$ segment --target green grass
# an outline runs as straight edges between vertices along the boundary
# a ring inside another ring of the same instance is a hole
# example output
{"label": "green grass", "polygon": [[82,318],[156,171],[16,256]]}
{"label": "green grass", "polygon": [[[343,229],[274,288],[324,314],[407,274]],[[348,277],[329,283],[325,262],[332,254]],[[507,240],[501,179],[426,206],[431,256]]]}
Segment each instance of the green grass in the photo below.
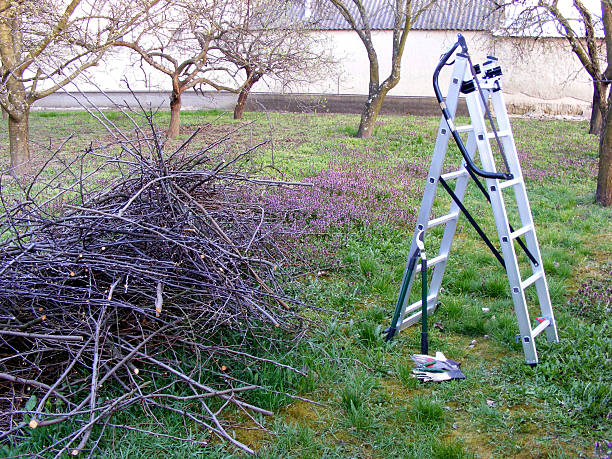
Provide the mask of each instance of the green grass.
{"label": "green grass", "polygon": [[[610,210],[595,205],[592,166],[597,155],[596,139],[588,134],[586,122],[511,120],[527,177],[526,181],[562,342],[554,345],[539,337],[537,344],[541,362],[535,369],[525,365],[521,347],[513,339],[518,330],[503,270],[467,224],[461,218],[440,295],[441,306],[430,320],[442,326],[430,329],[430,349],[443,351],[448,357],[461,362],[467,380],[425,385],[412,378],[410,354],[419,351],[419,327],[408,328],[391,343],[383,342],[381,332],[389,324],[400,283],[413,229],[411,223],[370,224],[356,223],[310,241],[316,248],[329,247],[334,253],[330,259],[320,260],[326,275],[301,275],[286,285],[287,292],[337,314],[315,315],[323,324],[285,355],[272,356],[309,374],[305,378],[271,366],[228,370],[236,376],[271,389],[252,393],[248,401],[277,412],[273,419],[262,419],[270,433],[235,428],[235,437],[257,449],[262,457],[398,457],[421,458],[516,457],[592,457],[594,442],[612,441],[611,367],[612,335],[609,302],[578,292],[582,284],[591,280],[596,288],[609,288],[612,253],[612,218]],[[358,118],[348,115],[262,114],[247,113],[243,122],[232,121],[231,114],[218,111],[185,112],[181,137],[170,144],[178,145],[197,127],[203,128],[194,141],[201,146],[241,126],[227,143],[234,152],[274,135],[274,142],[263,147],[254,162],[288,180],[307,180],[340,157],[348,167],[358,167],[366,153],[370,168],[384,170],[389,178],[376,189],[379,208],[386,209],[398,171],[419,171],[417,164],[429,165],[439,118],[381,117],[371,140],[354,139]],[[107,434],[100,446],[105,457],[241,457],[240,453],[198,431],[195,436],[213,441],[204,449],[163,438],[116,430]],[[36,141],[33,153],[43,155],[46,145],[59,143],[66,135],[76,133],[64,155],[88,145],[91,138],[105,138],[105,132],[85,113],[32,113],[31,129]],[[489,208],[472,188],[465,201],[495,241],[494,222]],[[182,418],[164,413],[155,413],[170,434],[183,431]],[[50,431],[38,430],[21,444],[19,452],[31,450]],[[421,192],[413,192],[400,198],[405,208],[418,208]],[[428,254],[433,257],[440,240],[440,232],[430,232],[427,242]],[[148,426],[136,410],[120,414],[125,421]],[[107,117],[125,129],[130,125],[124,117],[110,112]],[[433,212],[445,214],[449,200],[442,195]],[[314,400],[317,406],[278,393],[285,392]],[[161,112],[156,119],[161,127],[168,121],[168,113]],[[456,149],[450,147],[448,164],[459,159]],[[236,412],[237,420],[249,426],[248,420]]]}
{"label": "green grass", "polygon": [[413,422],[420,424],[427,427],[435,427],[443,424],[445,419],[443,407],[437,402],[426,397],[418,396],[412,400],[412,406],[410,410],[410,414]]}

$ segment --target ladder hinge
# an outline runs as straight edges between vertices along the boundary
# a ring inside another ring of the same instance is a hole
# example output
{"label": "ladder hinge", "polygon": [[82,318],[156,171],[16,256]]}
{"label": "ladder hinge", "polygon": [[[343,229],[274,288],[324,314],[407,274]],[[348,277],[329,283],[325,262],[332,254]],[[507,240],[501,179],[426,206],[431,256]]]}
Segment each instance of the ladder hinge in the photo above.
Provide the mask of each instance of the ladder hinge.
{"label": "ladder hinge", "polygon": [[492,78],[503,75],[502,74],[502,71],[500,66],[499,66],[492,68],[485,71],[485,78]]}
{"label": "ladder hinge", "polygon": [[474,91],[475,91],[475,85],[473,79],[472,80],[468,80],[463,82],[460,89],[461,93],[468,94]]}

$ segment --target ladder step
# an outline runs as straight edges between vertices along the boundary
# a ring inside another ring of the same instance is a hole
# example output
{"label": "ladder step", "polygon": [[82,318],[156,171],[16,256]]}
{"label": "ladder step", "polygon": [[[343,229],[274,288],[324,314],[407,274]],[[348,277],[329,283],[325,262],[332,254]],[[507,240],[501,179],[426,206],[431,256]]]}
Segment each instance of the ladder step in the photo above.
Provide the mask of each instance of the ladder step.
{"label": "ladder step", "polygon": [[459,170],[443,174],[440,176],[446,181],[458,178],[464,176],[468,175],[468,173],[465,169],[461,169]]}
{"label": "ladder step", "polygon": [[[433,267],[443,261],[447,260],[448,256],[447,254],[443,255],[440,255],[427,261],[427,268]],[[421,265],[419,262],[415,268],[415,272],[421,272]]]}
{"label": "ladder step", "polygon": [[[497,131],[497,136],[501,138],[502,137],[510,136],[511,135],[511,131],[509,130],[499,130],[501,131]],[[486,134],[487,138],[491,139],[495,138],[495,133],[491,132]]]}
{"label": "ladder step", "polygon": [[456,126],[456,131],[460,133],[465,132],[469,132],[473,130],[473,126],[471,125],[464,125],[462,126]]}
{"label": "ladder step", "polygon": [[[419,311],[409,316],[403,321],[399,329],[403,329],[421,321],[421,315],[422,315],[421,311]],[[428,307],[428,315],[430,315],[434,313],[437,307],[437,305],[435,304]]]}
{"label": "ladder step", "polygon": [[535,273],[531,276],[525,280],[521,282],[521,289],[524,290],[529,286],[536,282],[539,279],[543,277],[543,270],[539,270],[539,271]]}
{"label": "ladder step", "polygon": [[[407,314],[412,312],[422,307],[422,302],[423,301],[419,300],[410,305],[405,309],[404,314]],[[431,294],[430,294],[427,299],[428,304],[435,299],[436,299],[437,295]]]}
{"label": "ladder step", "polygon": [[515,239],[519,237],[528,232],[533,230],[533,225],[529,224],[509,234],[511,239]]}
{"label": "ladder step", "polygon": [[456,220],[458,216],[458,212],[454,213],[451,213],[431,220],[427,223],[427,227],[428,229],[448,222],[454,220]]}
{"label": "ladder step", "polygon": [[543,331],[550,325],[551,325],[551,321],[548,319],[543,319],[545,320],[541,321],[539,325],[535,327],[532,331],[532,337],[534,338],[540,334]]}
{"label": "ladder step", "polygon": [[[400,329],[405,328],[419,321],[420,321],[421,314],[422,310],[421,301],[417,301],[419,302],[414,303],[407,307],[404,313],[405,318],[401,321]],[[436,295],[431,295],[427,297],[428,307],[428,314],[433,313],[438,305],[434,304],[429,305],[432,301],[436,299]]]}
{"label": "ladder step", "polygon": [[518,177],[511,180],[508,180],[500,183],[499,185],[499,189],[504,189],[509,187],[514,186],[522,182],[521,178],[519,177]]}

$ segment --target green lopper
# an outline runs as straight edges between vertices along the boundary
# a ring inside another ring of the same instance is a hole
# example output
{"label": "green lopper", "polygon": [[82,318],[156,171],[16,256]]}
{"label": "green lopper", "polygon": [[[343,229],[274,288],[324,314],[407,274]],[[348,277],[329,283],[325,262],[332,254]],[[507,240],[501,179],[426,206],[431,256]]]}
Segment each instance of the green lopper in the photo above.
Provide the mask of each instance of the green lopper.
{"label": "green lopper", "polygon": [[[421,351],[423,354],[427,354],[427,263],[425,255],[424,238],[426,231],[422,230],[417,233],[416,242],[417,247],[409,259],[407,268],[400,291],[396,305],[391,325],[387,330],[386,341],[390,341],[398,331],[398,324],[410,281],[412,277],[418,258],[421,257],[422,287],[422,300],[424,312],[423,313]],[[425,339],[425,349],[423,346],[423,339]]]}

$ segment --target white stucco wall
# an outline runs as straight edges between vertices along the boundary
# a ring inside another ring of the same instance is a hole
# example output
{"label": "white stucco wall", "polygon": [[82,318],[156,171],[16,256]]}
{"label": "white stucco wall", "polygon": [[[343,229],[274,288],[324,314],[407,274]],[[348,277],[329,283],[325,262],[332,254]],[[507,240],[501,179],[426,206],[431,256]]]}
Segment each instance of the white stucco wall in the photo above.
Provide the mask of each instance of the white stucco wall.
{"label": "white stucco wall", "polygon": [[[525,39],[497,38],[488,33],[464,32],[474,64],[483,61],[490,54],[498,57],[504,73],[503,82],[507,102],[516,111],[533,111],[535,107],[551,113],[588,113],[592,95],[592,86],[588,76],[563,39],[552,38],[541,40],[535,44]],[[314,76],[311,82],[284,87],[276,81],[262,81],[253,88],[258,92],[286,92],[321,94],[367,94],[369,75],[366,51],[357,34],[351,31],[326,31],[326,43],[338,63],[334,72]],[[389,95],[406,96],[433,96],[432,74],[441,54],[456,41],[456,32],[434,31],[410,31],[402,60],[401,80]],[[81,79],[78,86],[83,90],[95,90],[94,82],[105,91],[126,89],[125,81],[129,81],[131,89],[138,91],[147,90],[170,90],[169,77],[152,69],[125,50],[120,50],[109,55],[105,62],[89,73],[90,81]],[[379,59],[381,81],[389,74],[391,58],[391,31],[374,31],[373,38]],[[441,87],[445,88],[449,71],[441,78]]]}
{"label": "white stucco wall", "polygon": [[568,113],[589,115],[592,100],[593,88],[590,77],[571,50],[566,40],[561,38],[541,39],[534,43],[531,39],[501,39],[491,40],[491,47],[500,60],[504,71],[504,91],[508,102],[515,113],[529,110],[534,103],[539,103],[541,108],[550,113]]}
{"label": "white stucco wall", "polygon": [[[504,73],[503,82],[507,102],[520,111],[532,110],[538,103],[545,111],[578,113],[589,110],[592,94],[592,84],[588,75],[563,39],[551,38],[534,42],[526,39],[494,37],[489,33],[464,32],[473,63],[483,62],[489,54],[498,57]],[[432,31],[410,31],[402,61],[401,80],[389,94],[401,96],[433,96],[432,75],[440,57],[456,40],[456,32]],[[335,86],[328,81],[296,89],[300,92],[314,92],[344,94],[367,94],[369,76],[367,55],[364,47],[355,33],[348,31],[329,32],[333,53],[342,65]],[[377,31],[372,35],[379,59],[381,81],[390,73],[392,35],[390,31]],[[442,72],[441,87],[446,88],[449,72]]]}

